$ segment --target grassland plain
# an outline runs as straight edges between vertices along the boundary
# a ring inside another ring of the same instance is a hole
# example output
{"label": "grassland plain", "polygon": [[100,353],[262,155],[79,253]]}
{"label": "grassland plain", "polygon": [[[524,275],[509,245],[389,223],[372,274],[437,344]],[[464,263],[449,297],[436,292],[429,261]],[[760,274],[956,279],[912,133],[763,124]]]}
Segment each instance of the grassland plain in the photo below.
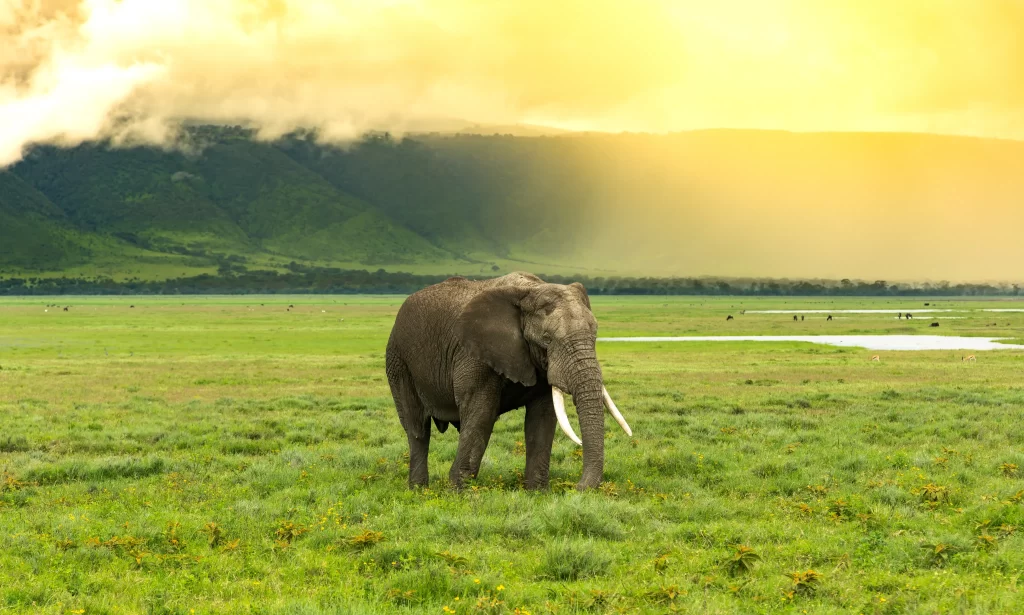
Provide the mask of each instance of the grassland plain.
{"label": "grassland plain", "polygon": [[[458,494],[444,483],[458,438],[453,430],[433,438],[430,490],[406,490],[405,440],[392,405],[383,369],[383,348],[401,297],[237,297],[31,298],[0,301],[0,612],[62,613],[581,613],[585,612],[844,613],[1024,612],[1019,580],[1024,567],[1024,352],[977,352],[977,362],[963,363],[959,352],[884,352],[789,343],[598,343],[607,385],[635,430],[631,439],[608,421],[606,482],[598,492],[575,493],[581,450],[559,434],[555,439],[551,493],[527,493],[518,484],[524,464],[521,412],[500,419],[477,484]],[[932,329],[925,314],[910,322],[881,314],[810,315],[800,323],[785,314],[740,314],[741,309],[923,308],[921,299],[864,299],[597,297],[592,301],[604,335],[907,333],[1024,336],[1024,314],[981,312],[980,308],[1022,308],[1022,302],[939,301],[939,309],[966,309]]]}

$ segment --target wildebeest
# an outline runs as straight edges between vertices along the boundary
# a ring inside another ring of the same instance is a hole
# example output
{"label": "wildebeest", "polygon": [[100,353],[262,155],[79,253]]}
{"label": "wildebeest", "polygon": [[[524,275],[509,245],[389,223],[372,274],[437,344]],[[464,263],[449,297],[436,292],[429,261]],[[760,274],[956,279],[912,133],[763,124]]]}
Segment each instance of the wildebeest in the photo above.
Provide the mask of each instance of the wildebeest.
{"label": "wildebeest", "polygon": [[829,315],[828,315],[826,320],[828,321],[832,321],[833,320],[833,316],[831,314]]}
{"label": "wildebeest", "polygon": [[932,327],[939,327],[940,325],[941,324],[937,322],[933,322],[929,325]]}
{"label": "wildebeest", "polygon": [[735,318],[731,315],[727,315],[727,316],[726,320],[729,321],[729,320],[733,320]]}

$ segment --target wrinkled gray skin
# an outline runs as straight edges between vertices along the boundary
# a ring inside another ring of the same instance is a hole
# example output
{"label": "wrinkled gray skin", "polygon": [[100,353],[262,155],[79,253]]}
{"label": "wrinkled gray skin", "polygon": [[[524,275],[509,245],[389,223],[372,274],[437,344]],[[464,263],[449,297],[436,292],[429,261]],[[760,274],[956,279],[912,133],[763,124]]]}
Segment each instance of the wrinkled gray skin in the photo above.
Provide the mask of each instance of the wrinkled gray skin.
{"label": "wrinkled gray skin", "polygon": [[526,488],[543,489],[548,487],[550,458],[556,422],[551,392],[551,384],[573,396],[579,417],[583,450],[583,471],[579,489],[594,488],[602,482],[604,453],[604,409],[602,395],[602,375],[595,351],[597,327],[584,286],[577,283],[569,285],[548,284],[530,273],[514,273],[484,282],[455,277],[411,295],[401,306],[387,346],[386,370],[393,397],[409,443],[409,486],[428,485],[427,461],[432,421],[443,434],[451,423],[459,430],[458,452],[448,478],[459,489],[466,478],[475,478],[498,415],[525,406]]}

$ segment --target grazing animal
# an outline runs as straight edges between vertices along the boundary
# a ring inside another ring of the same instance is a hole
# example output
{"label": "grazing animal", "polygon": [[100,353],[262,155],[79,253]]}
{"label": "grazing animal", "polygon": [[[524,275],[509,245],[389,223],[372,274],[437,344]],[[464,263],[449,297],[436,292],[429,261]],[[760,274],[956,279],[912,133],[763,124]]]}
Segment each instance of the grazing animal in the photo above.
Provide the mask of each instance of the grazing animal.
{"label": "grazing animal", "polygon": [[911,313],[907,313],[906,315],[906,319],[913,319],[913,315]]}
{"label": "grazing animal", "polygon": [[832,321],[833,320],[833,316],[832,315],[828,315],[826,320],[828,321]]}
{"label": "grazing animal", "polygon": [[939,327],[940,325],[941,324],[937,322],[933,322],[929,324],[931,325],[929,326],[934,327]]}
{"label": "grazing animal", "polygon": [[[598,488],[603,478],[605,408],[629,436],[633,434],[604,386],[596,351],[597,322],[591,311],[589,298],[582,284],[550,284],[529,273],[514,273],[498,278],[474,282],[458,276],[409,295],[399,310],[386,349],[386,372],[394,402],[409,444],[409,487],[428,485],[427,457],[433,423],[442,434],[453,424],[459,431],[457,454],[448,478],[459,489],[466,479],[476,477],[496,421],[501,414],[526,406],[524,439],[526,452],[525,485],[529,490],[548,487],[550,459],[556,424],[578,444],[582,443],[583,470],[578,489]],[[566,415],[563,390],[573,395],[583,439],[576,437]]]}
{"label": "grazing animal", "polygon": [[735,318],[731,315],[727,315],[727,316],[726,320],[729,321],[734,319]]}
{"label": "grazing animal", "polygon": [[880,356],[878,355],[873,355],[871,359],[871,361],[881,362],[880,361]]}
{"label": "grazing animal", "polygon": [[976,360],[975,355],[969,355],[965,357],[962,357],[962,361],[967,362],[975,362]]}
{"label": "grazing animal", "polygon": [[741,315],[745,314],[745,309],[740,311]]}
{"label": "grazing animal", "polygon": [[903,317],[903,315],[901,311],[899,314],[898,312],[898,319],[902,319]]}
{"label": "grazing animal", "polygon": [[793,320],[795,321],[799,320],[798,319],[797,315],[793,315]]}
{"label": "grazing animal", "polygon": [[63,310],[64,311],[66,312],[70,310],[69,309],[68,307],[64,307]]}
{"label": "grazing animal", "polygon": [[135,306],[134,305],[130,305],[130,309],[134,309]]}
{"label": "grazing animal", "polygon": [[801,315],[800,318],[801,321],[804,321],[805,319],[804,315]]}

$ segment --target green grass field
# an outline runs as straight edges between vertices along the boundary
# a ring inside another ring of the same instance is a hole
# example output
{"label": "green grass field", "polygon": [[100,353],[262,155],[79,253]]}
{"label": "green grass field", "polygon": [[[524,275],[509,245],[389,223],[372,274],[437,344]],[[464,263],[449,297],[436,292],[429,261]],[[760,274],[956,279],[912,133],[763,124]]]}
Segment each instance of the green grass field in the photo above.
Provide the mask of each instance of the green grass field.
{"label": "green grass field", "polygon": [[[406,490],[405,442],[384,377],[384,345],[401,297],[244,297],[35,298],[0,299],[0,613],[602,613],[824,613],[1024,613],[1024,351],[977,352],[977,363],[961,363],[961,352],[881,352],[792,343],[605,343],[598,346],[608,388],[635,430],[632,440],[607,420],[606,482],[600,491],[580,494],[571,489],[581,470],[580,449],[556,433],[551,493],[527,493],[518,485],[524,462],[521,411],[500,419],[476,485],[459,494],[444,484],[458,438],[454,430],[433,437],[430,490]],[[969,311],[932,329],[924,313],[911,323],[875,313],[795,322],[787,315],[739,315],[740,309],[885,307],[923,309],[920,299],[597,298],[593,302],[603,335],[886,333],[957,334],[1024,337],[1024,314]],[[1022,308],[1024,303],[940,301],[940,309]]]}

